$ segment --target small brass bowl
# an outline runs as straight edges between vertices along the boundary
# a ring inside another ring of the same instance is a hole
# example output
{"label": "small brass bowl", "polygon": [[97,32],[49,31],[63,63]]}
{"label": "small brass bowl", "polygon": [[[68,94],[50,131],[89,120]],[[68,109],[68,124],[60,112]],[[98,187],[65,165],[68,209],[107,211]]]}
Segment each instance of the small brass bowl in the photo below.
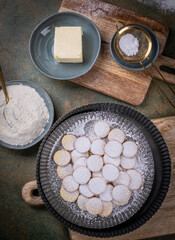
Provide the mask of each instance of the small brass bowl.
{"label": "small brass bowl", "polygon": [[[115,61],[122,67],[126,69],[133,70],[143,70],[143,67],[140,63],[141,60],[147,69],[151,64],[147,58],[148,56],[153,63],[156,59],[158,55],[159,51],[159,42],[157,37],[153,31],[151,29],[144,25],[140,24],[129,24],[123,27],[122,27],[117,31],[116,31],[111,40],[110,47],[111,54]],[[138,53],[134,56],[133,57],[129,57],[122,53],[120,48],[119,45],[119,41],[122,36],[128,33],[131,33],[131,28],[132,30],[132,34],[139,39],[139,49]],[[143,33],[141,38],[140,33],[141,29]],[[133,28],[134,26],[134,30],[133,32]]]}
{"label": "small brass bowl", "polygon": [[[137,62],[142,61],[150,54],[152,47],[152,41],[149,32],[144,28],[140,26],[134,25],[128,25],[130,26],[125,26],[125,27],[119,30],[115,36],[114,41],[114,47],[116,52],[122,59],[132,63],[136,63]],[[127,34],[131,34],[136,38],[139,40],[139,47],[138,52],[136,55],[129,57],[122,52],[119,45],[119,42],[122,36],[126,35]]]}

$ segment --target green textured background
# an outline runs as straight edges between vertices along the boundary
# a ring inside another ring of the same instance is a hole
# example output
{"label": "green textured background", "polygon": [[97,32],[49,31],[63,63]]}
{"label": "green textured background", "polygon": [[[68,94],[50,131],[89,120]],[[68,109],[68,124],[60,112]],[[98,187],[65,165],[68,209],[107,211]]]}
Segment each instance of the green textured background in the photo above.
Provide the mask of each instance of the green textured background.
{"label": "green textured background", "polygon": [[[89,103],[104,102],[110,102],[126,104],[117,100],[79,86],[67,81],[58,81],[47,78],[35,69],[29,57],[28,48],[29,37],[33,29],[42,19],[58,11],[61,1],[51,0],[50,1],[44,0],[0,0],[0,61],[6,81],[18,79],[30,80],[40,84],[49,94],[52,98],[55,110],[55,120],[72,109]],[[67,229],[52,216],[44,207],[40,208],[34,208],[30,207],[22,200],[21,193],[22,186],[27,182],[35,179],[35,172],[36,156],[39,145],[38,143],[36,146],[28,150],[22,151],[11,150],[0,147],[0,207],[0,239],[18,240],[22,239],[29,240],[38,239],[36,240],[55,239],[63,240],[69,238]],[[134,0],[119,0],[117,1],[109,0],[105,2],[112,3],[160,21],[166,23],[170,29],[169,37],[164,51],[164,55],[175,58],[175,16],[171,15],[166,15],[153,8],[148,7]],[[163,96],[152,83],[143,104],[138,107],[133,107],[150,118],[156,118],[174,115],[174,111]],[[163,82],[160,82],[161,86],[166,90],[170,98],[173,99],[173,95],[168,90]],[[175,236],[167,236],[156,239],[172,240],[175,239]]]}

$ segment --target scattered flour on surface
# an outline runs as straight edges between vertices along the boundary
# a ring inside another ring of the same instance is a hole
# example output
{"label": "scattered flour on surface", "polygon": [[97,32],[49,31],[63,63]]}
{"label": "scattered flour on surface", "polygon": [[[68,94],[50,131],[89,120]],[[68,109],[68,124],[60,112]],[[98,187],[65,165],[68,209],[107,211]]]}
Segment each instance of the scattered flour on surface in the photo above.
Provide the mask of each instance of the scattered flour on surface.
{"label": "scattered flour on surface", "polygon": [[21,145],[19,146],[25,145],[31,142],[39,136],[43,132],[46,125],[49,119],[49,113],[44,101],[34,88],[32,88],[21,84],[19,85],[13,85],[7,86],[7,90],[9,95],[9,101],[6,105],[4,94],[2,90],[0,92],[0,140],[8,144],[14,145],[16,146]]}
{"label": "scattered flour on surface", "polygon": [[[55,130],[48,139],[49,145],[43,149],[41,160],[45,164],[47,158],[47,169],[41,169],[41,175],[48,174],[48,183],[43,189],[48,200],[50,201],[54,200],[56,203],[54,207],[56,211],[66,219],[80,226],[95,228],[104,228],[113,226],[121,223],[131,217],[143,205],[151,191],[154,177],[154,162],[150,146],[142,132],[136,125],[117,113],[105,112],[91,112],[80,114],[73,116],[62,123]],[[122,130],[126,135],[126,141],[134,141],[138,146],[138,157],[135,169],[141,173],[143,177],[143,184],[141,188],[132,192],[131,198],[126,206],[119,206],[115,205],[112,213],[109,217],[94,216],[85,211],[82,211],[77,205],[77,203],[66,203],[61,197],[59,193],[62,182],[62,180],[58,178],[57,171],[57,167],[53,160],[54,153],[62,148],[61,141],[62,137],[66,134],[72,134],[78,137],[87,135],[89,138],[94,135],[93,127],[95,122],[99,121],[101,120],[106,121],[109,125],[111,129],[118,128]],[[54,193],[53,195],[48,194],[50,191]]]}
{"label": "scattered flour on surface", "polygon": [[136,0],[146,5],[153,7],[155,7],[165,13],[171,12],[169,13],[175,13],[175,0]]}

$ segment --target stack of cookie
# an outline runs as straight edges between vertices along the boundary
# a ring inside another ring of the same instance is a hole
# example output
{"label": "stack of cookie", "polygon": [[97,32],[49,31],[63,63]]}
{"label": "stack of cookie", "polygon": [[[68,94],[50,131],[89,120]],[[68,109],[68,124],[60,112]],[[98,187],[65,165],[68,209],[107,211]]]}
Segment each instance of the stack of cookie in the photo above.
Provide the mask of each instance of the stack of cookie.
{"label": "stack of cookie", "polygon": [[77,203],[80,209],[88,212],[94,215],[109,216],[112,212],[115,205],[121,206],[125,205],[129,202],[133,190],[139,189],[142,185],[142,175],[138,170],[134,169],[136,165],[138,148],[135,142],[131,141],[126,141],[126,137],[124,132],[117,128],[110,129],[110,127],[106,121],[97,121],[93,127],[93,135],[77,137],[71,134],[65,135],[62,139],[62,143],[63,149],[56,152],[53,158],[55,162],[58,166],[57,171],[58,176],[62,179],[62,185],[60,190],[60,194],[63,199],[68,202],[73,202],[77,200]]}

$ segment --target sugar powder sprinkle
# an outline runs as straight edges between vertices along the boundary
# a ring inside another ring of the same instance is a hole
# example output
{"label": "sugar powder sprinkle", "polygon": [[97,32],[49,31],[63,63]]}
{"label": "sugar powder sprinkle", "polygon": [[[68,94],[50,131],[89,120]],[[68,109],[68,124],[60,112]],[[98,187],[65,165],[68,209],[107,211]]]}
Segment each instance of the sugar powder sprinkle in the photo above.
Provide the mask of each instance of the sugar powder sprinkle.
{"label": "sugar powder sprinkle", "polygon": [[122,52],[127,56],[133,56],[137,54],[139,46],[139,42],[137,38],[136,38],[131,34],[126,34],[120,38],[119,42],[119,46]]}

